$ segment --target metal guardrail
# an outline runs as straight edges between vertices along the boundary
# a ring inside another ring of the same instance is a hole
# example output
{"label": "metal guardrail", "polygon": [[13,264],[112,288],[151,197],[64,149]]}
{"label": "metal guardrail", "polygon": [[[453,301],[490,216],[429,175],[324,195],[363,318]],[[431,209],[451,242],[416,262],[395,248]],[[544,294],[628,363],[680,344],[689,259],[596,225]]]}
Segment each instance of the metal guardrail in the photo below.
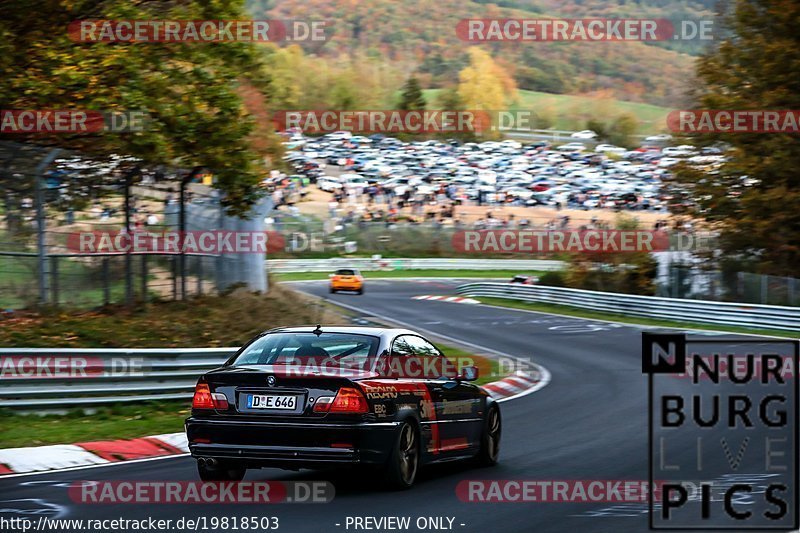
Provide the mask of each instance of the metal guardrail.
{"label": "metal guardrail", "polygon": [[[220,348],[148,349],[72,349],[16,348],[0,349],[0,406],[5,408],[44,409],[87,407],[122,402],[191,399],[198,376],[206,371],[218,367],[239,349],[234,347]],[[48,368],[58,369],[57,358],[61,358],[61,369],[50,376],[40,374]],[[40,359],[26,363],[25,358],[51,358],[47,361]]]}
{"label": "metal guardrail", "polygon": [[268,272],[282,273],[291,272],[330,272],[338,268],[354,268],[365,271],[394,270],[418,270],[422,269],[439,270],[510,270],[531,271],[556,271],[564,268],[563,262],[551,260],[497,259],[445,258],[383,258],[379,259],[365,258],[349,258],[336,257],[324,259],[273,259],[265,261]]}
{"label": "metal guardrail", "polygon": [[800,330],[800,308],[698,300],[691,300],[622,294],[556,287],[519,285],[505,283],[478,282],[462,285],[456,290],[459,294],[472,297],[494,297],[532,302],[548,303],[626,315],[707,324],[793,331]]}

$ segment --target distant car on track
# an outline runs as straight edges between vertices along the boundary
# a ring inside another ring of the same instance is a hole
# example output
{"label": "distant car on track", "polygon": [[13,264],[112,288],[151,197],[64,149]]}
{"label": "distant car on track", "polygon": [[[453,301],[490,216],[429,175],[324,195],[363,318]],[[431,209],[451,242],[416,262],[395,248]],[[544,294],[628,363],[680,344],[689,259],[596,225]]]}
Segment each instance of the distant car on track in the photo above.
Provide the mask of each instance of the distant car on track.
{"label": "distant car on track", "polygon": [[589,130],[583,130],[581,131],[572,133],[570,136],[571,138],[580,139],[593,139],[598,136],[596,132]]}
{"label": "distant car on track", "polygon": [[512,283],[528,285],[533,285],[537,283],[539,279],[537,276],[519,274],[514,276],[513,276],[509,283]]}
{"label": "distant car on track", "polygon": [[255,337],[219,368],[207,372],[197,381],[191,415],[185,423],[190,452],[197,460],[200,479],[212,481],[241,480],[249,468],[315,469],[335,465],[364,466],[380,471],[377,477],[395,488],[408,488],[414,483],[420,465],[470,458],[481,465],[494,465],[498,459],[501,431],[500,406],[482,389],[471,382],[478,378],[478,369],[471,366],[456,370],[457,365],[445,357],[434,345],[412,330],[376,327],[301,327],[273,329]]}
{"label": "distant car on track", "polygon": [[342,290],[347,291],[354,291],[362,295],[364,291],[364,279],[358,270],[350,268],[345,268],[343,269],[338,269],[335,273],[330,275],[330,280],[329,289],[330,293],[335,293]]}

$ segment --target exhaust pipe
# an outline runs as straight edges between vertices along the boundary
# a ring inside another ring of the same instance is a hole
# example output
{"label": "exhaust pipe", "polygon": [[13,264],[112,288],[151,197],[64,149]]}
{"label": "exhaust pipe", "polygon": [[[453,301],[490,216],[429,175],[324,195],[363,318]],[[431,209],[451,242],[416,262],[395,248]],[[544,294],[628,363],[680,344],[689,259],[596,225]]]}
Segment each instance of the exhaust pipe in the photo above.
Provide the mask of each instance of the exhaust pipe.
{"label": "exhaust pipe", "polygon": [[207,462],[206,458],[202,457],[201,456],[198,460],[199,465],[205,467]]}
{"label": "exhaust pipe", "polygon": [[216,459],[214,458],[207,458],[206,461],[205,466],[210,467],[208,468],[213,468],[217,467],[218,463]]}

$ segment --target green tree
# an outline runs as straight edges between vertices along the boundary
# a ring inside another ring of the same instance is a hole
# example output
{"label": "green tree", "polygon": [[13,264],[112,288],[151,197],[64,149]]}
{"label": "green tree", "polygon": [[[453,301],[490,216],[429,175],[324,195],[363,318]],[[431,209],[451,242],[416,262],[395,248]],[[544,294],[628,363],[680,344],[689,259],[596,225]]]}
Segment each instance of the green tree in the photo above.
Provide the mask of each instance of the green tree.
{"label": "green tree", "polygon": [[[692,167],[679,169],[677,177],[682,186],[690,190],[697,203],[690,212],[704,218],[713,226],[721,230],[720,246],[727,256],[755,264],[761,273],[798,276],[800,260],[800,174],[796,168],[800,157],[800,145],[796,134],[756,133],[696,135],[695,141],[704,146],[723,140],[732,147],[726,162],[713,177]],[[800,6],[795,0],[738,0],[728,22],[729,36],[698,62],[697,73],[699,81],[695,99],[700,109],[752,110],[757,109],[792,110],[800,109]]]}
{"label": "green tree", "polygon": [[632,136],[636,133],[639,125],[637,118],[633,115],[629,113],[624,113],[616,118],[611,124],[608,130],[608,140],[612,143],[619,146],[630,147],[635,146]]}
{"label": "green tree", "polygon": [[400,101],[398,106],[400,110],[410,111],[413,110],[424,110],[426,107],[426,102],[418,80],[413,76],[411,76],[404,85],[401,95]]}
{"label": "green tree", "polygon": [[460,95],[457,87],[449,87],[441,90],[436,97],[436,102],[437,108],[445,110],[464,110],[465,106],[464,102]]}

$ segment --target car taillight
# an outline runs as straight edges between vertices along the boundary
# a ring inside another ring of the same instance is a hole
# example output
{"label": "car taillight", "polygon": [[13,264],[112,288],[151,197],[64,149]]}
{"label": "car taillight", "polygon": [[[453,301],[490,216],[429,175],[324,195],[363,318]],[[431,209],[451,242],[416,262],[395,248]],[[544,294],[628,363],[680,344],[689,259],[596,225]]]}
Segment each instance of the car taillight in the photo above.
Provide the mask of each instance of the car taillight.
{"label": "car taillight", "polygon": [[210,391],[209,386],[205,383],[198,383],[196,386],[192,404],[192,408],[197,409],[214,409],[214,404]]}
{"label": "car taillight", "polygon": [[204,383],[197,383],[195,390],[192,405],[192,409],[228,409],[229,405],[226,396],[221,393],[211,393],[208,384]]}
{"label": "car taillight", "polygon": [[354,388],[344,387],[339,390],[328,411],[334,413],[367,413],[369,409],[367,401],[363,394],[358,390]]}
{"label": "car taillight", "polygon": [[366,399],[358,389],[347,387],[340,389],[335,397],[327,396],[319,397],[313,407],[313,412],[320,413],[325,413],[329,412],[354,414],[367,413],[369,409]]}

